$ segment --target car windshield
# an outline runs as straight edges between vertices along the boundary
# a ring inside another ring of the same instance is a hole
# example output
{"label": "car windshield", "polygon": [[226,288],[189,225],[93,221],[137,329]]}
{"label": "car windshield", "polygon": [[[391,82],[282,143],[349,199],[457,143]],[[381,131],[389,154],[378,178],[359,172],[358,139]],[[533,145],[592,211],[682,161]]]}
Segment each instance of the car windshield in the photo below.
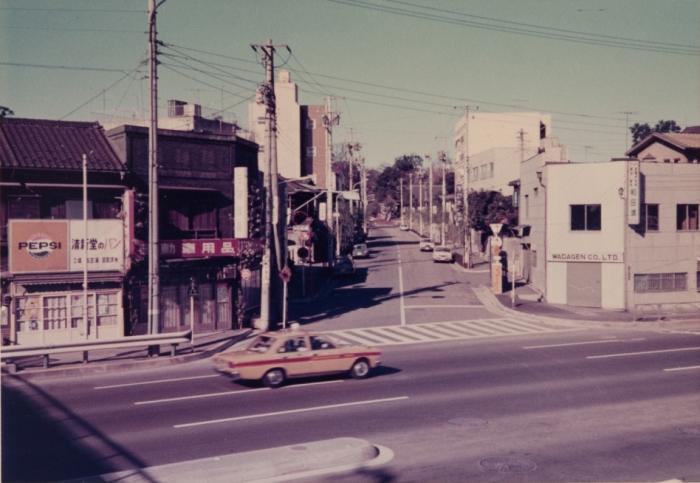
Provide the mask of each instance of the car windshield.
{"label": "car windshield", "polygon": [[275,339],[273,337],[261,335],[254,339],[247,348],[248,351],[253,352],[260,353],[264,353],[268,351],[274,342]]}

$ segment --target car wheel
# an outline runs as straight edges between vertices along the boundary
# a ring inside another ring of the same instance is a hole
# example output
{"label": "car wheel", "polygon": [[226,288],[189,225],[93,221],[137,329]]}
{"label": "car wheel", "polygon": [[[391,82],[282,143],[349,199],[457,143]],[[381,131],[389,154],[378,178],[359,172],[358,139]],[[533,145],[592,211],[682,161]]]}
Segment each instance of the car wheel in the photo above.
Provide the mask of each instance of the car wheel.
{"label": "car wheel", "polygon": [[359,359],[352,366],[350,371],[351,377],[358,379],[364,378],[368,376],[370,371],[370,365],[366,359]]}
{"label": "car wheel", "polygon": [[270,369],[263,377],[263,383],[268,387],[275,388],[281,386],[284,382],[286,378],[285,373],[282,369]]}

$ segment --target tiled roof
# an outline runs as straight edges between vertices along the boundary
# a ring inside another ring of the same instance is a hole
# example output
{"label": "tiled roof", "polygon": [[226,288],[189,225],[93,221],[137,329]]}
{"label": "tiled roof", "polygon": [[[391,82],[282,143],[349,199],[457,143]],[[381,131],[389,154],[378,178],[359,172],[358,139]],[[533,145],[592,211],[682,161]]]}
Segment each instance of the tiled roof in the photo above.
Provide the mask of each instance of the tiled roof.
{"label": "tiled roof", "polygon": [[88,154],[88,171],[123,171],[123,164],[109,143],[102,128],[98,123],[12,118],[2,118],[0,122],[0,167],[6,168],[52,169],[69,170],[82,170],[82,153]]}
{"label": "tiled roof", "polygon": [[659,135],[674,144],[684,148],[696,149],[700,148],[700,133],[664,133]]}

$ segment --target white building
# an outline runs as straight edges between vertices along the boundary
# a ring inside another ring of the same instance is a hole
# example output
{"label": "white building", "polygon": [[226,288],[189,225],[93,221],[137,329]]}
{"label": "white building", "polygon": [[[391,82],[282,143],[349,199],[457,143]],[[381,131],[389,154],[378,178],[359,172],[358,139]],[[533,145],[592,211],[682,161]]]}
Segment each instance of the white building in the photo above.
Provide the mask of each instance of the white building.
{"label": "white building", "polygon": [[537,154],[540,147],[540,140],[550,136],[551,132],[551,115],[536,112],[502,113],[469,112],[469,118],[463,115],[454,127],[454,137],[456,184],[463,186],[465,167],[468,158],[470,171],[469,190],[488,189],[508,193],[512,190],[508,182],[518,178],[520,162]]}
{"label": "white building", "polygon": [[628,310],[638,314],[653,306],[657,311],[661,304],[682,307],[700,303],[700,239],[698,207],[700,203],[700,165],[658,163],[624,159],[594,163],[546,163],[538,169],[534,164],[525,163],[519,189],[519,209],[522,223],[531,225],[530,235],[522,240],[529,253],[531,283],[542,292],[549,303]]}

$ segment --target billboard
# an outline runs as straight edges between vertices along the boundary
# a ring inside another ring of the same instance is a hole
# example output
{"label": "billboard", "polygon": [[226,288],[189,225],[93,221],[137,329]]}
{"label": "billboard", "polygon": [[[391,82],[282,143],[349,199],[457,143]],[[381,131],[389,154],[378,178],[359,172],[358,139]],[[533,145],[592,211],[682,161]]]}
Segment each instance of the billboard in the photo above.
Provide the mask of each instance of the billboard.
{"label": "billboard", "polygon": [[218,239],[202,239],[166,240],[160,242],[160,257],[164,259],[173,258],[197,258],[220,257],[239,257],[243,251],[251,250],[258,253],[262,251],[263,246],[261,240],[231,238],[220,238]]}
{"label": "billboard", "polygon": [[9,220],[9,269],[12,274],[27,273],[76,272],[84,269],[87,250],[88,271],[122,271],[124,266],[124,234],[122,220],[106,219],[104,220],[88,220],[87,237],[84,232],[84,222],[80,220]]}
{"label": "billboard", "polygon": [[641,198],[640,187],[640,161],[628,161],[627,168],[627,222],[631,225],[636,225],[640,223]]}
{"label": "billboard", "polygon": [[9,269],[11,273],[27,273],[60,272],[68,271],[69,263],[69,227],[67,222],[63,220],[9,220],[9,248],[8,252],[9,262]]}

